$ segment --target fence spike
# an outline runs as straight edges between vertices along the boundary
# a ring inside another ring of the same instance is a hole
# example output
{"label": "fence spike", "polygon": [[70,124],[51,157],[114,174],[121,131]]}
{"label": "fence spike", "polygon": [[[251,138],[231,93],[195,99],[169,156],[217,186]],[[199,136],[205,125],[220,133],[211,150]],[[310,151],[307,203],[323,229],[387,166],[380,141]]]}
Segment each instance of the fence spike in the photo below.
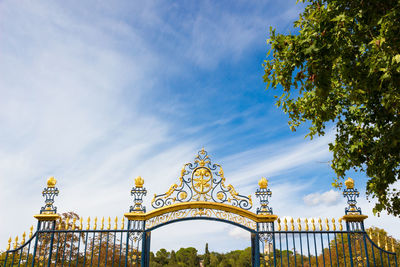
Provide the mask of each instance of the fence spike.
{"label": "fence spike", "polygon": [[339,224],[339,230],[342,231],[343,230],[342,219],[343,218],[339,218],[338,222]]}
{"label": "fence spike", "polygon": [[22,244],[25,244],[26,233],[25,230],[22,236]]}
{"label": "fence spike", "polygon": [[62,220],[60,216],[58,226],[58,230],[62,230]]}
{"label": "fence spike", "polygon": [[335,219],[333,217],[332,220],[333,231],[336,231]]}
{"label": "fence spike", "polygon": [[377,239],[378,243],[378,247],[381,247],[380,238],[380,234],[378,230],[378,236],[377,234],[378,241]]}
{"label": "fence spike", "polygon": [[33,224],[30,228],[29,238],[31,238],[33,234]]}
{"label": "fence spike", "polygon": [[112,218],[108,217],[108,223],[107,230],[110,230],[111,228],[111,219]]}
{"label": "fence spike", "polygon": [[394,239],[392,236],[391,240],[391,244],[392,252],[395,253],[395,248]]}
{"label": "fence spike", "polygon": [[74,216],[73,220],[72,229],[74,231],[76,227],[76,219]]}
{"label": "fence spike", "polygon": [[93,230],[96,230],[97,228],[97,220],[98,220],[96,216],[94,220],[94,225]]}
{"label": "fence spike", "polygon": [[305,219],[305,230],[308,231],[309,231],[308,219],[306,217]]}
{"label": "fence spike", "polygon": [[68,230],[69,228],[69,219],[71,218],[67,217],[66,221],[65,230]]}
{"label": "fence spike", "polygon": [[124,230],[124,225],[125,217],[122,217],[121,231],[122,230]]}
{"label": "fence spike", "polygon": [[294,231],[294,220],[292,217],[290,221],[291,225],[291,231]]}
{"label": "fence spike", "polygon": [[326,225],[326,229],[328,232],[330,228],[329,225],[329,221],[327,217],[325,220]]}
{"label": "fence spike", "polygon": [[90,215],[87,220],[87,225],[86,230],[90,230]]}
{"label": "fence spike", "polygon": [[14,244],[14,249],[16,249],[18,245],[18,236],[16,236]]}
{"label": "fence spike", "polygon": [[299,217],[297,220],[298,226],[298,230],[301,231],[301,220]]}
{"label": "fence spike", "polygon": [[10,250],[11,246],[12,238],[10,237],[8,241],[8,244],[6,249],[7,251]]}
{"label": "fence spike", "polygon": [[370,239],[372,240],[373,239],[372,228],[369,228],[368,230]]}
{"label": "fence spike", "polygon": [[83,228],[83,217],[80,217],[79,222],[80,220],[79,230],[82,230]]}
{"label": "fence spike", "polygon": [[322,231],[322,222],[321,218],[318,218],[319,230]]}
{"label": "fence spike", "polygon": [[385,250],[388,251],[389,250],[388,247],[388,237],[386,234],[385,239]]}
{"label": "fence spike", "polygon": [[279,217],[277,220],[278,227],[278,231],[281,231],[281,221]]}
{"label": "fence spike", "polygon": [[313,217],[311,220],[312,227],[312,231],[315,231],[315,221]]}
{"label": "fence spike", "polygon": [[104,230],[104,217],[103,215],[101,222],[101,230]]}
{"label": "fence spike", "polygon": [[285,231],[288,231],[287,219],[285,216],[284,223]]}
{"label": "fence spike", "polygon": [[116,215],[115,222],[114,230],[117,230],[118,228],[118,218]]}

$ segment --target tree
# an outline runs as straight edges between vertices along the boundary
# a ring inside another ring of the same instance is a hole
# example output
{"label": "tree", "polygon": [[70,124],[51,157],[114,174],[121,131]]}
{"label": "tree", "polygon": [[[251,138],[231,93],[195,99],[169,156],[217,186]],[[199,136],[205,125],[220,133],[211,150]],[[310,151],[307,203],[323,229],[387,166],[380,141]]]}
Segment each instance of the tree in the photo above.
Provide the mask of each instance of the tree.
{"label": "tree", "polygon": [[305,0],[306,5],[298,20],[294,23],[296,34],[278,34],[271,28],[269,42],[273,55],[264,62],[264,81],[274,89],[282,88],[282,92],[275,102],[289,117],[289,126],[293,131],[304,122],[311,122],[307,136],[324,135],[326,127],[332,124],[336,127],[335,141],[328,146],[333,153],[331,165],[337,176],[334,186],[342,186],[340,181],[350,169],[365,172],[368,177],[366,192],[369,197],[378,198],[373,211],[378,213],[384,210],[396,216],[400,216],[400,192],[392,185],[399,180],[400,168],[400,34],[400,2],[395,0],[369,1],[361,0]]}
{"label": "tree", "polygon": [[205,267],[210,265],[210,253],[208,247],[208,243],[206,243],[205,250],[205,252],[203,262],[203,266],[205,266]]}

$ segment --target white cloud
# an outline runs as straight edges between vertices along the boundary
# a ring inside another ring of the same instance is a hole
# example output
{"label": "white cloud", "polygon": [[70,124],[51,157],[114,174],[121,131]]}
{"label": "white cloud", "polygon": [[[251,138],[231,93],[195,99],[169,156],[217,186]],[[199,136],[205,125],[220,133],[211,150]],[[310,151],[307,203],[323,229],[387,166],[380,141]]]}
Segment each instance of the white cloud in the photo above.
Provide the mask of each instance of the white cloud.
{"label": "white cloud", "polygon": [[309,206],[324,205],[330,206],[335,204],[339,201],[340,197],[341,196],[339,192],[332,189],[331,190],[321,193],[313,193],[306,195],[303,199],[305,204]]}

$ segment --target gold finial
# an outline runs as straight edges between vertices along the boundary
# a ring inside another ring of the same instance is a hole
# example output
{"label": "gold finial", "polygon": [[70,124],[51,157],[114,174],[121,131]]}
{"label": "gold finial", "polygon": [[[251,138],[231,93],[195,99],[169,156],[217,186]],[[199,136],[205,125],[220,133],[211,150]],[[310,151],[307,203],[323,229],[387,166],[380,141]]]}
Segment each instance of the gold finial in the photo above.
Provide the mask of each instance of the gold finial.
{"label": "gold finial", "polygon": [[118,228],[118,218],[116,215],[115,219],[115,223],[114,230],[117,230]]}
{"label": "gold finial", "polygon": [[82,230],[83,228],[83,219],[81,216],[79,220],[80,221],[79,230]]}
{"label": "gold finial", "polygon": [[378,241],[377,239],[378,243],[378,247],[381,247],[380,238],[380,234],[378,230],[378,237],[377,235]]}
{"label": "gold finial", "polygon": [[94,222],[94,226],[93,230],[96,230],[97,228],[97,220],[98,220],[96,216]]}
{"label": "gold finial", "polygon": [[109,216],[108,221],[107,231],[108,230],[110,230],[111,226],[111,219]]}
{"label": "gold finial", "polygon": [[285,231],[288,231],[287,218],[286,219],[285,217],[284,222]]}
{"label": "gold finial", "polygon": [[22,242],[20,243],[25,244],[26,233],[25,230],[22,236]]}
{"label": "gold finial", "polygon": [[59,219],[57,228],[58,230],[62,230],[62,220],[60,216]]}
{"label": "gold finial", "polygon": [[313,217],[311,220],[312,228],[312,230],[315,231],[315,221]]}
{"label": "gold finial", "polygon": [[54,177],[50,177],[47,181],[47,187],[52,188],[54,188],[57,182],[55,178]]}
{"label": "gold finial", "polygon": [[329,221],[327,217],[325,220],[326,226],[326,230],[329,231]]}
{"label": "gold finial", "polygon": [[301,226],[301,220],[299,217],[297,220],[298,225],[298,229],[300,232],[302,227]]}
{"label": "gold finial", "polygon": [[74,216],[73,221],[72,230],[75,230],[76,226],[76,219]]}
{"label": "gold finial", "polygon": [[262,177],[259,181],[258,183],[261,190],[262,189],[266,189],[268,185],[268,180],[264,177]]}
{"label": "gold finial", "polygon": [[308,231],[309,231],[308,219],[306,217],[305,222],[305,230]]}
{"label": "gold finial", "polygon": [[280,218],[277,219],[278,227],[278,231],[281,231],[281,222]]}
{"label": "gold finial", "polygon": [[65,226],[65,230],[68,230],[69,228],[69,218],[67,217]]}
{"label": "gold finial", "polygon": [[349,177],[345,182],[345,185],[347,189],[353,189],[354,187],[354,181],[353,179]]}
{"label": "gold finial", "polygon": [[7,251],[10,250],[11,246],[12,238],[10,237],[8,241],[8,244],[6,249]]}
{"label": "gold finial", "polygon": [[339,224],[339,230],[342,231],[343,230],[342,219],[343,218],[339,218],[338,222]]}
{"label": "gold finial", "polygon": [[30,228],[29,238],[31,238],[33,234],[33,224]]}
{"label": "gold finial", "polygon": [[319,230],[322,231],[322,221],[320,217],[318,220],[319,228]]}
{"label": "gold finial", "polygon": [[292,217],[290,221],[291,225],[291,231],[294,231],[294,220]]}
{"label": "gold finial", "polygon": [[101,224],[101,230],[105,229],[104,228],[104,217],[102,217]]}
{"label": "gold finial", "polygon": [[87,220],[87,225],[86,230],[89,230],[90,228],[90,215]]}
{"label": "gold finial", "polygon": [[391,244],[392,252],[395,253],[395,248],[394,239],[392,236],[391,240]]}
{"label": "gold finial", "polygon": [[336,219],[332,218],[332,221],[333,231],[337,230],[336,229],[335,220]]}
{"label": "gold finial", "polygon": [[16,249],[18,245],[18,236],[16,236],[14,244],[14,249]]}
{"label": "gold finial", "polygon": [[121,231],[122,230],[124,230],[124,222],[125,218],[124,220],[125,217],[122,217]]}
{"label": "gold finial", "polygon": [[385,239],[385,250],[388,251],[388,237],[386,234]]}
{"label": "gold finial", "polygon": [[142,188],[143,187],[144,181],[142,177],[140,176],[139,176],[135,178],[135,187],[140,188]]}

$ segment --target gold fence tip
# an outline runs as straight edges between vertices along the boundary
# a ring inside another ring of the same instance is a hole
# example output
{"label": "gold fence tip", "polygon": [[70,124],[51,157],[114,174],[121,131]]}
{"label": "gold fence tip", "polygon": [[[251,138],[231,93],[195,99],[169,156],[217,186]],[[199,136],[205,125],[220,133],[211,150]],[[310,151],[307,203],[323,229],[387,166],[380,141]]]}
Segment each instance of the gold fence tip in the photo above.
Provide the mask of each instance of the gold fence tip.
{"label": "gold fence tip", "polygon": [[118,218],[116,215],[115,219],[115,223],[114,230],[117,230],[118,228]]}
{"label": "gold fence tip", "polygon": [[388,251],[389,250],[388,245],[388,236],[385,236],[385,250]]}
{"label": "gold fence tip", "polygon": [[315,221],[313,217],[311,220],[312,227],[312,231],[315,231]]}
{"label": "gold fence tip", "polygon": [[294,231],[294,220],[292,217],[290,221],[291,225],[291,230]]}
{"label": "gold fence tip", "polygon": [[328,232],[330,228],[329,225],[329,221],[327,217],[325,220],[326,225],[326,229]]}
{"label": "gold fence tip", "polygon": [[67,216],[65,226],[65,230],[68,230],[69,228],[69,222],[70,218],[68,217]]}
{"label": "gold fence tip", "polygon": [[76,219],[74,216],[73,221],[72,228],[73,232],[76,228]]}
{"label": "gold fence tip", "polygon": [[308,220],[306,217],[304,223],[305,221],[305,230],[308,231],[309,229]]}
{"label": "gold fence tip", "polygon": [[104,217],[103,215],[101,222],[101,230],[104,230]]}
{"label": "gold fence tip", "polygon": [[15,237],[14,245],[14,249],[16,249],[18,245],[18,236]]}
{"label": "gold fence tip", "polygon": [[22,238],[22,244],[26,243],[25,242],[26,234],[25,230],[22,236],[23,240]]}
{"label": "gold fence tip", "polygon": [[332,223],[333,229],[335,232],[336,228],[335,219],[333,218],[332,219]]}
{"label": "gold fence tip", "polygon": [[268,186],[268,180],[264,177],[262,177],[259,181],[258,183],[261,190],[262,189],[266,189]]}
{"label": "gold fence tip", "polygon": [[108,223],[107,230],[110,230],[111,228],[111,219],[112,218],[108,217]]}
{"label": "gold fence tip", "polygon": [[377,240],[378,238],[377,242],[378,240],[378,246],[381,247],[380,238],[380,234],[378,230]]}
{"label": "gold fence tip", "polygon": [[33,224],[30,228],[29,238],[31,238],[33,234]]}
{"label": "gold fence tip", "polygon": [[144,183],[144,179],[140,176],[139,176],[135,178],[135,187],[140,188],[142,188]]}
{"label": "gold fence tip", "polygon": [[97,228],[97,222],[98,218],[96,216],[94,220],[94,225],[93,230],[96,230]]}
{"label": "gold fence tip", "polygon": [[11,246],[12,238],[10,237],[8,241],[8,244],[6,250],[10,250]]}
{"label": "gold fence tip", "polygon": [[298,226],[298,230],[301,231],[301,220],[299,217],[297,220]]}
{"label": "gold fence tip", "polygon": [[122,230],[124,229],[125,217],[122,217],[121,231]]}
{"label": "gold fence tip", "polygon": [[395,253],[395,248],[394,239],[392,236],[391,240],[391,244],[392,252]]}
{"label": "gold fence tip", "polygon": [[82,230],[83,228],[83,217],[80,217],[79,222],[80,220],[79,230]]}
{"label": "gold fence tip", "polygon": [[87,225],[86,230],[90,230],[90,215],[87,220]]}
{"label": "gold fence tip", "polygon": [[286,216],[284,219],[284,227],[285,231],[288,231],[288,227],[287,222],[288,222]]}
{"label": "gold fence tip", "polygon": [[278,231],[281,231],[281,220],[279,217],[277,220],[278,227]]}

